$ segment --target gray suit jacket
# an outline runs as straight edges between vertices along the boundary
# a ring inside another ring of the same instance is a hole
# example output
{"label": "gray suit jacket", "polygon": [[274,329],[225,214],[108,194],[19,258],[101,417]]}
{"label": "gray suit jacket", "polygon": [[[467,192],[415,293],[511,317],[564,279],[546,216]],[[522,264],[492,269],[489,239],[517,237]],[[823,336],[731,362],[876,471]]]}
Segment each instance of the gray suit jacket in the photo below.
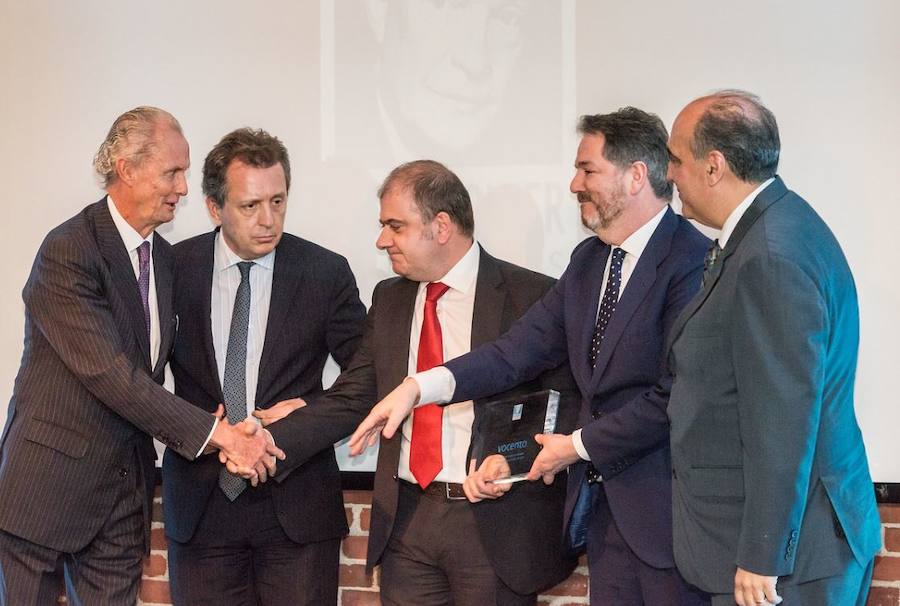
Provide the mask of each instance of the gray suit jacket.
{"label": "gray suit jacket", "polygon": [[862,437],[854,414],[853,387],[858,345],[858,310],[854,280],[837,240],[812,208],[777,178],[756,199],[739,222],[700,293],[685,309],[672,331],[670,362],[675,378],[669,402],[673,466],[674,546],[676,563],[686,580],[709,592],[731,593],[736,565],[759,574],[780,576],[780,586],[841,574],[852,557],[865,566],[880,547],[880,525]]}
{"label": "gray suit jacket", "polygon": [[155,367],[151,369],[142,304],[131,261],[103,199],[51,231],[41,246],[24,289],[25,319],[24,353],[11,400],[0,452],[0,529],[61,552],[75,552],[89,543],[107,518],[123,482],[142,482],[148,509],[155,477],[152,435],[186,457],[193,458],[205,442],[214,422],[212,416],[167,392],[160,384],[177,323],[172,311],[172,247],[159,234],[154,236],[153,256],[161,333],[160,353]]}

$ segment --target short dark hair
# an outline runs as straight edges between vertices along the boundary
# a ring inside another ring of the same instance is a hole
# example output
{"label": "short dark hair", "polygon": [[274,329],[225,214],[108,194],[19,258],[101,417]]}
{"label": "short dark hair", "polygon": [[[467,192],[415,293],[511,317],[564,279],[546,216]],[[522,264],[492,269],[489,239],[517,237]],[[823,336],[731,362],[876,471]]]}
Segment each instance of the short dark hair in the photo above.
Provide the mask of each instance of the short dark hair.
{"label": "short dark hair", "polygon": [[744,182],[759,183],[776,175],[780,153],[780,141],[777,122],[773,113],[763,105],[756,95],[741,90],[723,90],[706,97],[712,100],[698,120],[694,130],[691,148],[694,159],[700,159],[715,149],[722,153],[733,173]]}
{"label": "short dark hair", "polygon": [[385,179],[378,191],[379,200],[392,189],[406,189],[412,192],[414,200],[424,223],[430,223],[439,212],[446,212],[463,235],[471,237],[474,232],[474,217],[469,193],[457,175],[441,163],[431,160],[417,160],[400,165],[393,169]]}
{"label": "short dark hair", "polygon": [[284,170],[286,187],[289,191],[291,181],[289,157],[285,146],[278,138],[261,129],[253,129],[245,127],[233,131],[224,136],[213,148],[206,157],[203,168],[202,189],[204,194],[215,201],[217,206],[222,207],[227,197],[227,187],[226,172],[232,161],[237,159],[250,166],[261,168],[269,168],[279,162]]}
{"label": "short dark hair", "polygon": [[624,169],[637,161],[643,162],[647,167],[649,181],[656,196],[670,202],[673,196],[673,185],[666,179],[669,158],[667,149],[668,133],[662,121],[658,116],[633,107],[625,107],[609,114],[583,115],[579,120],[577,129],[580,135],[603,135],[604,139],[603,154],[604,158],[619,168]]}

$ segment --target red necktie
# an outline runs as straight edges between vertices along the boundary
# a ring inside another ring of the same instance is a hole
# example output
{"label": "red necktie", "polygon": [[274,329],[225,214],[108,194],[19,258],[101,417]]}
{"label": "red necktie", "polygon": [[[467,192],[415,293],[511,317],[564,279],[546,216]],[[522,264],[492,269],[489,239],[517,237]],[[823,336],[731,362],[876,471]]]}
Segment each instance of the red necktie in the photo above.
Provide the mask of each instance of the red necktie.
{"label": "red necktie", "polygon": [[[429,403],[417,407],[414,411],[409,464],[411,473],[422,488],[427,487],[442,468],[442,407],[435,404]],[[439,281],[427,285],[423,320],[417,354],[417,372],[428,370],[443,363],[442,333],[437,314],[437,300],[446,293],[449,287]]]}

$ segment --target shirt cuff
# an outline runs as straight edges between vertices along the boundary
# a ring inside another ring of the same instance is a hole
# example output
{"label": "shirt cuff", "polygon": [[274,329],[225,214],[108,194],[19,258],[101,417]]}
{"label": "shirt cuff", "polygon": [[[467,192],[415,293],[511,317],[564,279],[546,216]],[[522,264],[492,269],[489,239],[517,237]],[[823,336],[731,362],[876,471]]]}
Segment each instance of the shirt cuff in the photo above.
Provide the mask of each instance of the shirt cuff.
{"label": "shirt cuff", "polygon": [[199,458],[204,452],[208,444],[212,437],[215,430],[216,429],[220,419],[214,416],[214,423],[206,439],[201,447],[197,453],[195,458]]}
{"label": "shirt cuff", "polygon": [[438,366],[429,370],[417,373],[411,376],[419,386],[420,396],[418,406],[431,403],[443,404],[450,401],[456,388],[456,382],[452,372],[443,366]]}
{"label": "shirt cuff", "polygon": [[572,434],[572,439],[573,445],[576,451],[580,458],[586,461],[591,461],[590,457],[583,443],[581,435],[583,429],[576,429]]}

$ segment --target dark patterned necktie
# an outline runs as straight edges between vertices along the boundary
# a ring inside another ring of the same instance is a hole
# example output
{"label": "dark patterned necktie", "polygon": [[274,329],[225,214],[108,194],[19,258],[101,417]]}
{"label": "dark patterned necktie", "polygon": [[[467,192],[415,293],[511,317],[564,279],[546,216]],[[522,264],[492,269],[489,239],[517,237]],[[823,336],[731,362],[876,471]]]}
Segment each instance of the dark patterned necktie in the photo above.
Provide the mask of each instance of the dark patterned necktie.
{"label": "dark patterned necktie", "polygon": [[625,250],[617,247],[612,250],[612,258],[606,283],[606,287],[600,303],[596,325],[591,344],[589,358],[592,368],[595,364],[598,352],[603,340],[606,328],[617,304],[620,289],[622,264],[625,256]]}
{"label": "dark patterned necktie", "polygon": [[704,260],[704,270],[701,284],[701,288],[706,285],[709,276],[715,264],[717,259],[722,251],[722,249],[719,245],[718,240],[715,240],[713,244],[706,253]]}
{"label": "dark patterned necktie", "polygon": [[150,263],[150,243],[145,240],[137,249],[139,264],[139,271],[138,284],[142,301],[145,321],[145,330],[149,344],[151,332],[151,321],[149,303]]}
{"label": "dark patterned necktie", "polygon": [[[247,417],[246,361],[251,291],[249,278],[250,270],[254,263],[245,261],[237,264],[241,274],[241,281],[236,293],[228,338],[223,383],[224,404],[228,422],[232,424],[238,423]],[[228,499],[233,502],[247,486],[246,480],[230,473],[222,466],[219,477],[219,485]]]}

